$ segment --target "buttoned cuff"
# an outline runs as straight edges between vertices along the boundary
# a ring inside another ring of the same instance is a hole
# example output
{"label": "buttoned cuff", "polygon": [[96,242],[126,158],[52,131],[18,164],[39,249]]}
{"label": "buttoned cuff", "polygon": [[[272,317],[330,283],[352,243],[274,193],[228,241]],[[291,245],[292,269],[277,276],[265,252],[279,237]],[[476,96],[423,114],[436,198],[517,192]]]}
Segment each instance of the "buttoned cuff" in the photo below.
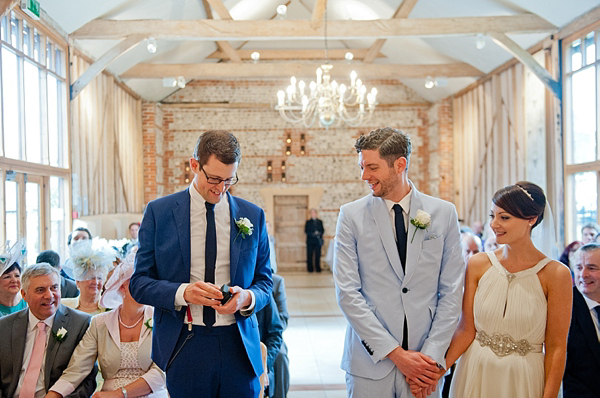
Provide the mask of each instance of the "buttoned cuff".
{"label": "buttoned cuff", "polygon": [[178,311],[184,306],[187,306],[188,304],[184,298],[184,292],[187,287],[190,283],[182,283],[179,287],[176,292],[175,299],[175,310]]}
{"label": "buttoned cuff", "polygon": [[253,291],[249,290],[249,292],[251,296],[251,304],[246,308],[244,308],[240,309],[240,314],[247,317],[252,315],[254,311],[255,305],[255,295]]}
{"label": "buttoned cuff", "polygon": [[63,397],[65,397],[72,393],[75,389],[75,386],[74,386],[70,383],[66,381],[62,380],[59,379],[50,389],[50,391],[53,391],[59,394]]}

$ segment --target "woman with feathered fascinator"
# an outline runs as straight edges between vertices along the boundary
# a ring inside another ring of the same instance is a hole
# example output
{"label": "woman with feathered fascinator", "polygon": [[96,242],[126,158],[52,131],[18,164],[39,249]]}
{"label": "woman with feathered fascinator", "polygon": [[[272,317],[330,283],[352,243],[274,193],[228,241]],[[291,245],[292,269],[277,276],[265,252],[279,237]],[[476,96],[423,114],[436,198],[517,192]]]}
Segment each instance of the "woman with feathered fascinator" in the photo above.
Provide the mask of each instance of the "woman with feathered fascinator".
{"label": "woman with feathered fascinator", "polygon": [[21,268],[19,264],[26,253],[25,247],[21,242],[17,242],[11,246],[9,241],[0,250],[0,317],[25,309],[27,305],[20,295],[21,285]]}
{"label": "woman with feathered fascinator", "polygon": [[104,239],[95,238],[92,240],[84,240],[74,243],[70,246],[70,257],[67,261],[66,266],[72,268],[76,282],[81,294],[77,297],[62,300],[62,304],[90,314],[95,314],[105,311],[99,305],[99,301],[103,286],[109,272],[116,257],[115,251],[110,248]]}

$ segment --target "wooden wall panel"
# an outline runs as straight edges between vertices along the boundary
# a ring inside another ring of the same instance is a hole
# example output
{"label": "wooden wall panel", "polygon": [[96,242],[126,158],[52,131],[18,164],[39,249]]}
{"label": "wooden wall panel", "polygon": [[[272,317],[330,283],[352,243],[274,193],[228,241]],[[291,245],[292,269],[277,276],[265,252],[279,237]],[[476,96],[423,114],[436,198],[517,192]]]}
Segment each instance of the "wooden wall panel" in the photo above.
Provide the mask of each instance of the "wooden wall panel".
{"label": "wooden wall panel", "polygon": [[[119,213],[140,213],[143,209],[143,172],[139,166],[139,160],[143,158],[141,101],[124,90],[112,75],[104,73],[97,76],[71,103],[73,192],[73,208],[80,216]],[[81,56],[73,53],[71,74],[73,82],[91,65]]]}

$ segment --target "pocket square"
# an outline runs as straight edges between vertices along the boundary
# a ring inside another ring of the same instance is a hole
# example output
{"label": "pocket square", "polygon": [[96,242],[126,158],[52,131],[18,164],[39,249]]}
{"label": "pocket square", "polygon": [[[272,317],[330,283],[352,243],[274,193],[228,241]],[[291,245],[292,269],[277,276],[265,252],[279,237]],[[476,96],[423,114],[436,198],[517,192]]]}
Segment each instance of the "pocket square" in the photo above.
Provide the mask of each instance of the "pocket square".
{"label": "pocket square", "polygon": [[429,234],[425,236],[424,241],[434,240],[439,238],[441,236],[439,236],[435,234]]}

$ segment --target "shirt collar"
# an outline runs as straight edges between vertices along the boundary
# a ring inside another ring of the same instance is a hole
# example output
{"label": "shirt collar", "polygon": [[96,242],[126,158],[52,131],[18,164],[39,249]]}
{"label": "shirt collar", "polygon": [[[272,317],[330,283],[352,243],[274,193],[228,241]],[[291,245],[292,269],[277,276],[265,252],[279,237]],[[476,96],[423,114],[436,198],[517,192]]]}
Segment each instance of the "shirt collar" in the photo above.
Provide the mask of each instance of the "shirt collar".
{"label": "shirt collar", "polygon": [[[192,182],[189,187],[189,191],[191,200],[198,209],[204,211],[205,207],[205,200],[202,196],[196,189]],[[219,208],[224,205],[222,203],[228,204],[228,196],[226,192],[222,200],[215,205],[215,209]]]}
{"label": "shirt collar", "polygon": [[[28,312],[28,317],[29,321],[28,326],[28,332],[33,330],[33,329],[37,328],[37,325],[41,320],[34,316],[30,310]],[[42,321],[47,325],[47,329],[51,329],[53,325],[54,318],[56,314],[56,313],[50,317],[49,317]]]}
{"label": "shirt collar", "polygon": [[596,306],[600,305],[600,303],[597,302],[587,297],[583,294],[582,295],[583,297],[586,302],[587,306],[589,307],[590,311],[594,309]]}
{"label": "shirt collar", "polygon": [[389,212],[393,212],[393,207],[395,204],[399,204],[402,208],[404,213],[409,214],[410,208],[411,199],[413,191],[412,187],[411,185],[411,189],[408,194],[407,194],[398,202],[397,203],[387,199],[384,199]]}

